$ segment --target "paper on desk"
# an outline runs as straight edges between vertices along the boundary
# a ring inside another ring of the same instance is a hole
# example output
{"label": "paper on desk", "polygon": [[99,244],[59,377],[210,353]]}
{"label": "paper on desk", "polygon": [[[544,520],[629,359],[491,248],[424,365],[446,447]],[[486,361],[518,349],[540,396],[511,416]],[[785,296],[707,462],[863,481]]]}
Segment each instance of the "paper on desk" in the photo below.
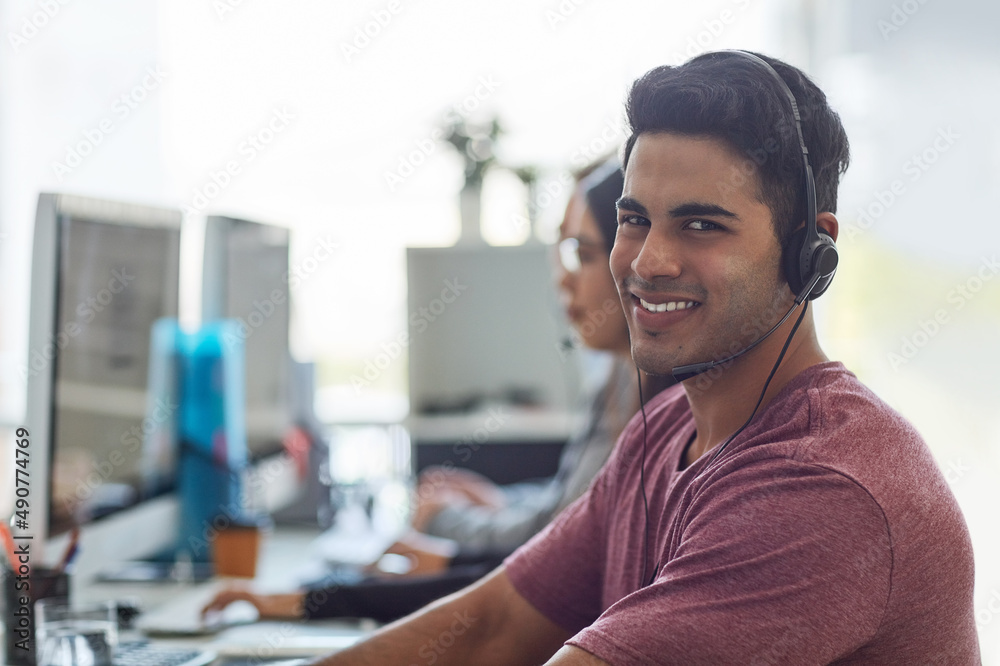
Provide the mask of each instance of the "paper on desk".
{"label": "paper on desk", "polygon": [[206,647],[221,656],[252,656],[260,658],[315,656],[336,652],[352,645],[371,632],[361,626],[344,623],[307,624],[288,622],[260,622],[251,625],[228,628],[217,635]]}

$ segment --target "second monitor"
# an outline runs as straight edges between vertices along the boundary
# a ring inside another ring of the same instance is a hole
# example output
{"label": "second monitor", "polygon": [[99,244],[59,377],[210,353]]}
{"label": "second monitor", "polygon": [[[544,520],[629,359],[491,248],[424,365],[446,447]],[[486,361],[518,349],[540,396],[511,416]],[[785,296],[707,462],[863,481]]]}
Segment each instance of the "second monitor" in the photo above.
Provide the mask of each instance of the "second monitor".
{"label": "second monitor", "polygon": [[289,388],[290,380],[289,327],[291,308],[288,282],[290,234],[287,228],[223,216],[211,216],[207,218],[204,253],[202,304],[202,322],[228,318],[238,320],[246,351],[246,425],[248,452],[252,461],[278,452],[290,424]]}
{"label": "second monitor", "polygon": [[547,248],[541,245],[499,247],[481,246],[407,249],[409,352],[409,387],[411,415],[470,413],[497,404],[550,413],[564,413],[574,409],[579,383],[576,358],[568,352],[570,331],[559,306]]}

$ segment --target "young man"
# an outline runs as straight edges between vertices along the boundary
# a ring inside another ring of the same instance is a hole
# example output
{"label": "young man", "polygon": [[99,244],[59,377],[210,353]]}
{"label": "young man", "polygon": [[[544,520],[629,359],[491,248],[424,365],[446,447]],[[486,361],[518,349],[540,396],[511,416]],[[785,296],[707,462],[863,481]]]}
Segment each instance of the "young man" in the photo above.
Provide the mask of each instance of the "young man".
{"label": "young man", "polygon": [[[957,505],[920,435],[838,363],[828,361],[817,341],[807,299],[825,290],[836,264],[836,190],[848,158],[847,136],[824,96],[801,72],[776,60],[723,51],[701,56],[678,68],[656,68],[634,84],[627,104],[631,133],[625,149],[625,181],[611,266],[624,304],[636,364],[647,372],[686,376],[681,386],[666,390],[629,424],[611,460],[585,495],[484,581],[380,632],[365,643],[323,664],[569,664],[980,663],[972,606],[973,564],[969,534]],[[789,92],[795,98],[815,184],[816,207],[809,204],[805,163]]]}

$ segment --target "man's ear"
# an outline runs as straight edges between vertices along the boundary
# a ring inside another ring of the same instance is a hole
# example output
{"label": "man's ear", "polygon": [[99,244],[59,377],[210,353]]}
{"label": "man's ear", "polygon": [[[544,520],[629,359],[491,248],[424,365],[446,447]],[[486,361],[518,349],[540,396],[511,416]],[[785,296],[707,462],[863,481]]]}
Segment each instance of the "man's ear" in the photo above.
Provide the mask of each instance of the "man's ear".
{"label": "man's ear", "polygon": [[816,220],[819,231],[826,233],[836,242],[839,232],[839,223],[835,215],[830,212],[823,212],[818,214]]}

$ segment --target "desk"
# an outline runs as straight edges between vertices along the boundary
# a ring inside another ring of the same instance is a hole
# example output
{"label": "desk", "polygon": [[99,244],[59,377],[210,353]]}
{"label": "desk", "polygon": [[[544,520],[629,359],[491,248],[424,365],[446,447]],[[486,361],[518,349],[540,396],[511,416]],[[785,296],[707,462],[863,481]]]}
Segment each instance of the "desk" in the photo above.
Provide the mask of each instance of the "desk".
{"label": "desk", "polygon": [[[305,655],[328,652],[344,646],[375,628],[375,623],[343,620],[331,620],[319,622],[283,621],[266,621],[228,628],[214,635],[164,639],[156,638],[154,642],[178,647],[207,649],[219,652],[221,664],[226,656],[242,656],[262,660],[296,654]],[[317,528],[301,528],[279,527],[263,540],[254,585],[264,590],[289,591],[298,587],[315,554],[315,542],[321,531]],[[73,599],[83,603],[105,599],[134,600],[145,610],[153,610],[180,595],[192,595],[220,582],[194,584],[177,582],[167,583],[112,583],[97,581],[75,581],[72,592]]]}
{"label": "desk", "polygon": [[501,406],[473,413],[427,416],[410,416],[404,423],[412,441],[413,471],[417,474],[430,465],[462,467],[477,472],[501,485],[552,476],[557,473],[562,450],[570,436],[582,426],[579,414],[567,412],[549,412]]}

